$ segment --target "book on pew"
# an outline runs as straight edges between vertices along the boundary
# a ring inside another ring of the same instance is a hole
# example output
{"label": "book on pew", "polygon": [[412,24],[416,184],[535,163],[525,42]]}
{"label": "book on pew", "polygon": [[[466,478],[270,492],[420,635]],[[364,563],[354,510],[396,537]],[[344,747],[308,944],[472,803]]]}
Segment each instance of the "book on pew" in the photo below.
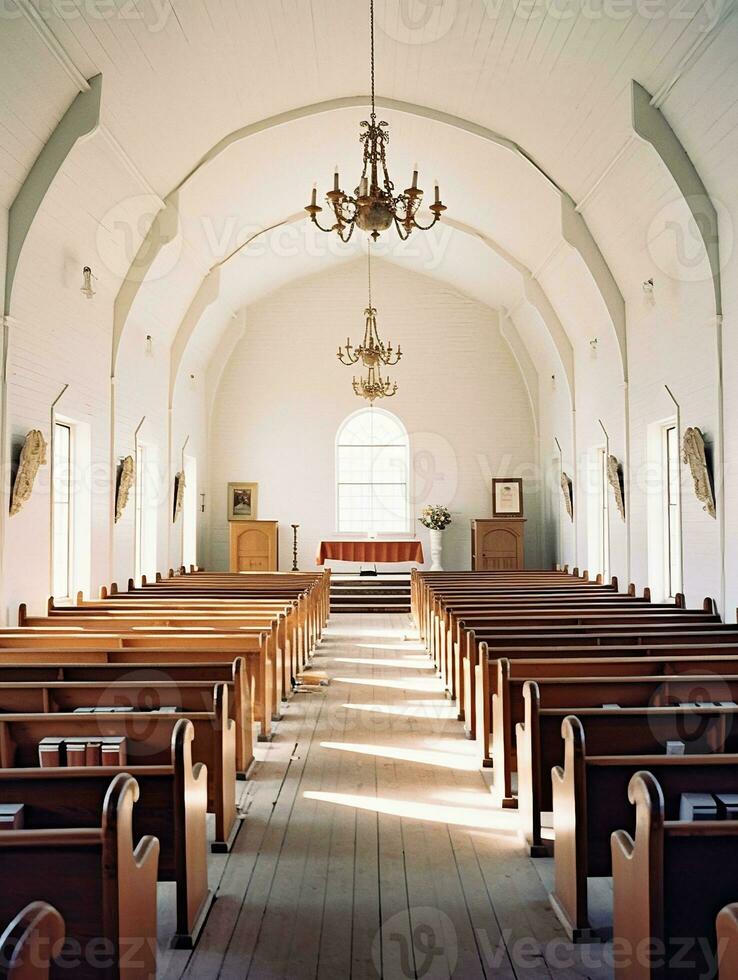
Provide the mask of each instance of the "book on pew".
{"label": "book on pew", "polygon": [[127,757],[126,738],[123,736],[112,736],[102,738],[101,753],[101,762],[103,766],[125,766],[127,763]]}
{"label": "book on pew", "polygon": [[45,737],[39,744],[39,764],[41,768],[55,768],[63,765],[62,757],[63,743],[63,738]]}
{"label": "book on pew", "polygon": [[728,793],[715,794],[715,799],[717,803],[719,818],[727,820],[738,820],[738,794]]}
{"label": "book on pew", "polygon": [[78,767],[86,765],[86,742],[82,741],[67,740],[65,744],[66,756],[66,765],[69,767]]}
{"label": "book on pew", "polygon": [[176,706],[160,706],[159,708],[153,709],[155,713],[159,713],[170,714],[178,713],[180,709]]}
{"label": "book on pew", "polygon": [[93,739],[86,742],[85,765],[87,766],[102,766],[102,742],[98,739]]}
{"label": "book on pew", "polygon": [[685,743],[678,740],[667,740],[666,745],[666,756],[681,756],[685,754]]}
{"label": "book on pew", "polygon": [[17,804],[9,803],[0,803],[0,830],[14,830],[23,829],[24,825],[24,805],[21,803]]}
{"label": "book on pew", "polygon": [[679,821],[718,820],[718,805],[712,794],[699,792],[681,793]]}

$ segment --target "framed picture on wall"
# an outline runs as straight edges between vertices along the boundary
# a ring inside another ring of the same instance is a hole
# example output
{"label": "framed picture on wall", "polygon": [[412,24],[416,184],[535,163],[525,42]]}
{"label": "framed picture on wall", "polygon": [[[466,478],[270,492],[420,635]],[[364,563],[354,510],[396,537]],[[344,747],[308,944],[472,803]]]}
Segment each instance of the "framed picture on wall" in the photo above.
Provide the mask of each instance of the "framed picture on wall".
{"label": "framed picture on wall", "polygon": [[492,485],[493,511],[493,517],[523,517],[523,495],[521,478],[505,479],[499,479],[493,478]]}
{"label": "framed picture on wall", "polygon": [[244,521],[257,519],[258,483],[230,482],[228,486],[228,521]]}

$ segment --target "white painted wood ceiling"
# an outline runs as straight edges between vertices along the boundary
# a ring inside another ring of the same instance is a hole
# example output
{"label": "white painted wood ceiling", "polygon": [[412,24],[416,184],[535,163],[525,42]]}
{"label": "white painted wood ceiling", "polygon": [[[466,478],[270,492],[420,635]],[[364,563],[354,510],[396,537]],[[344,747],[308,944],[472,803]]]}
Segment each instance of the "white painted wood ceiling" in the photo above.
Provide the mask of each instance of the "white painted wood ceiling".
{"label": "white painted wood ceiling", "polygon": [[[631,230],[645,206],[655,208],[672,193],[663,168],[632,142],[629,111],[631,78],[652,92],[706,179],[714,178],[716,195],[728,198],[738,146],[738,33],[733,0],[448,0],[436,5],[414,0],[377,0],[377,93],[381,97],[432,108],[491,129],[518,143],[585,212],[626,296],[633,270]],[[164,198],[212,146],[233,130],[303,105],[368,93],[368,4],[362,0],[14,0],[5,0],[0,17],[0,203],[8,208],[36,156],[85,79],[103,73],[103,126],[131,162],[123,177],[120,157],[93,146],[76,150],[67,179],[84,183],[90,211],[105,228],[115,210],[134,213],[145,188]],[[253,228],[265,227],[301,211],[314,179],[324,188],[337,162],[350,188],[358,171],[358,121],[366,114],[360,109],[343,109],[277,128],[232,147],[186,186],[181,207],[183,261],[143,289],[133,316],[153,318],[170,341],[204,274]],[[400,185],[417,159],[425,188],[438,176],[453,219],[493,239],[532,271],[546,264],[558,245],[556,194],[509,152],[428,119],[382,111],[391,124],[390,167]],[[428,258],[393,253],[387,257],[443,279],[495,306],[515,305],[519,282],[488,249],[458,231],[449,235],[444,258],[429,269]],[[319,270],[314,237],[302,230],[290,255],[248,256],[224,267],[221,310],[209,319],[225,325],[233,310],[290,278]],[[113,293],[125,272],[121,258],[112,256],[104,274]],[[624,160],[618,198],[600,188]],[[588,329],[573,315],[567,329],[584,337]],[[203,351],[212,352],[220,334],[213,326]],[[326,260],[342,261],[357,254],[338,250]],[[644,178],[634,191],[634,174]]]}

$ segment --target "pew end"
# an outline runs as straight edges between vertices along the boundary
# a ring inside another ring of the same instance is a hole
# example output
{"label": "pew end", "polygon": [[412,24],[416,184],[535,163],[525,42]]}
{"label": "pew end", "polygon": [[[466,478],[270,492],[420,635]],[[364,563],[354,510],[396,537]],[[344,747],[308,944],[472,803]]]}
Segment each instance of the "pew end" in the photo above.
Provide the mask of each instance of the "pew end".
{"label": "pew end", "polygon": [[719,969],[720,980],[728,980],[738,976],[738,903],[734,903],[724,907],[719,913],[716,920],[716,926]]}
{"label": "pew end", "polygon": [[581,805],[586,778],[584,767],[585,740],[583,726],[577,717],[570,715],[563,719],[561,732],[565,745],[565,765],[553,767],[551,774],[553,795],[554,826],[556,830],[555,853],[555,890],[548,896],[552,907],[571,942],[596,942],[601,937],[590,927],[588,915],[587,856],[587,835],[586,808]]}
{"label": "pew end", "polygon": [[536,681],[526,681],[523,690],[525,709],[525,719],[523,723],[516,726],[516,737],[518,761],[518,810],[520,814],[520,832],[528,848],[531,857],[550,857],[551,846],[543,841],[542,833],[540,799],[541,763],[538,747],[540,743],[539,731],[540,725],[540,691]]}
{"label": "pew end", "polygon": [[31,902],[15,916],[0,936],[0,961],[3,965],[3,977],[7,980],[48,980],[52,958],[59,952],[65,938],[65,923],[59,912],[47,902]]}

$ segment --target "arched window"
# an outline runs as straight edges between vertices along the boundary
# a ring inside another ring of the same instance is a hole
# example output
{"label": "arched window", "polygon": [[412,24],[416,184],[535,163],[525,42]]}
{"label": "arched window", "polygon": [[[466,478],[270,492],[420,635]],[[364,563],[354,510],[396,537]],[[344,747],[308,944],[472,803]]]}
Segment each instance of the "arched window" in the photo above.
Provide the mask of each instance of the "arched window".
{"label": "arched window", "polygon": [[405,533],[409,531],[409,441],[404,425],[397,417],[382,409],[365,408],[349,416],[339,428],[336,444],[337,528],[341,532],[386,533]]}

